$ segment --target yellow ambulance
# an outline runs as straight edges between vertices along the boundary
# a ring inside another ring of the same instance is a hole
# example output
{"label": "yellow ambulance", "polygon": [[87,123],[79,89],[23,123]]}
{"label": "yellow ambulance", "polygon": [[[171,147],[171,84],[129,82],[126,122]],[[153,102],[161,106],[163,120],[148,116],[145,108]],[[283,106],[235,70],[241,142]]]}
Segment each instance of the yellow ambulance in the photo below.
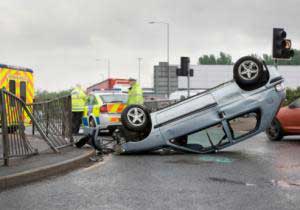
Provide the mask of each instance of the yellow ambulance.
{"label": "yellow ambulance", "polygon": [[[21,99],[27,104],[33,103],[34,93],[34,81],[33,72],[31,69],[27,68],[13,66],[2,64],[0,64],[0,87],[3,88],[12,93]],[[25,116],[25,123],[29,123],[29,119],[28,116]],[[14,106],[11,103],[10,106]]]}

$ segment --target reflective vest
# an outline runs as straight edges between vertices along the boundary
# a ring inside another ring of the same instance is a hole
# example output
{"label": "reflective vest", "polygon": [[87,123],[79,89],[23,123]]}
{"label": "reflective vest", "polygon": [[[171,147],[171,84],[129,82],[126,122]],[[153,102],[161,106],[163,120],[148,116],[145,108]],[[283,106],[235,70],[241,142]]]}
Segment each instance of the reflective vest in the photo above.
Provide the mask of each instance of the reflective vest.
{"label": "reflective vest", "polygon": [[131,88],[130,88],[128,92],[128,96],[127,105],[142,105],[144,104],[143,91],[139,84],[138,83],[134,83]]}
{"label": "reflective vest", "polygon": [[71,92],[72,102],[72,112],[83,112],[84,110],[84,108],[86,100],[86,95],[84,91],[80,88],[76,88]]}

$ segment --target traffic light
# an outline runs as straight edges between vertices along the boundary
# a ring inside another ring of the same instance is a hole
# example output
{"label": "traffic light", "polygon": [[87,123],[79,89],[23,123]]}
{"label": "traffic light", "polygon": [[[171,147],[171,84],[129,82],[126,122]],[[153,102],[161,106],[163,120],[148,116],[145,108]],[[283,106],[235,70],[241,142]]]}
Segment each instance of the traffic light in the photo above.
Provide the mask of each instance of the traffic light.
{"label": "traffic light", "polygon": [[189,57],[181,57],[181,59],[180,68],[177,68],[176,71],[176,75],[179,76],[188,76],[188,72],[189,72],[189,76],[191,76],[191,78],[194,74],[193,69],[190,69],[189,62],[190,64],[190,60]]}
{"label": "traffic light", "polygon": [[292,44],[291,40],[287,39],[286,38],[287,34],[284,29],[280,28],[274,28],[273,31],[273,58],[278,59],[289,59],[294,56],[294,52],[295,51],[291,50]]}
{"label": "traffic light", "polygon": [[190,61],[189,57],[181,57],[181,61],[180,65],[182,70],[186,70],[186,72],[189,68],[189,65]]}

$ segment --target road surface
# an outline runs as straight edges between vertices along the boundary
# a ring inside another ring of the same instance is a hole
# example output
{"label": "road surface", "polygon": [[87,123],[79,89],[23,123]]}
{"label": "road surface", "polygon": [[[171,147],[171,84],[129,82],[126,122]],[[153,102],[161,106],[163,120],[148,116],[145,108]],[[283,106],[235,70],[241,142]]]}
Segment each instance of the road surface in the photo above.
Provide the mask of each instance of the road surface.
{"label": "road surface", "polygon": [[209,155],[169,155],[163,154],[120,156],[113,155],[106,157],[104,162],[95,163],[70,173],[6,191],[0,193],[0,203],[1,209],[108,209],[201,209],[207,210],[214,209],[258,209],[267,210],[300,209],[300,140],[286,140],[282,142],[269,142],[263,134],[218,153]]}

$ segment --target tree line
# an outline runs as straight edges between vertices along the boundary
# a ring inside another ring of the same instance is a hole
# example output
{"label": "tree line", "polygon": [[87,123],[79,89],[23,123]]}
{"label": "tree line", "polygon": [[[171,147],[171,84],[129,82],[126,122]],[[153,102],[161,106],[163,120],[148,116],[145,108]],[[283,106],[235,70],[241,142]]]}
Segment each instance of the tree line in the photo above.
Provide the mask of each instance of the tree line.
{"label": "tree line", "polygon": [[[207,65],[231,65],[233,64],[232,57],[231,55],[223,52],[220,52],[217,56],[212,54],[208,55],[206,54],[201,56],[198,60],[198,64]],[[294,49],[294,53],[295,53],[293,58],[289,60],[278,60],[278,65],[300,65],[300,50]],[[274,65],[275,63],[274,58],[273,60],[272,55],[266,54],[262,54],[264,55],[260,56],[256,54],[252,54],[252,56],[254,56],[264,60],[265,61],[267,65]]]}
{"label": "tree line", "polygon": [[200,57],[198,63],[204,65],[229,65],[233,64],[231,55],[227,54],[223,52],[220,52],[218,56],[216,56],[212,54],[208,55],[204,55]]}
{"label": "tree line", "polygon": [[35,93],[35,98],[34,96],[35,102],[38,102],[45,101],[49,100],[65,96],[71,94],[71,90],[73,89],[66,89],[68,90],[56,91],[50,92],[45,90],[41,91],[42,90],[37,90]]}

